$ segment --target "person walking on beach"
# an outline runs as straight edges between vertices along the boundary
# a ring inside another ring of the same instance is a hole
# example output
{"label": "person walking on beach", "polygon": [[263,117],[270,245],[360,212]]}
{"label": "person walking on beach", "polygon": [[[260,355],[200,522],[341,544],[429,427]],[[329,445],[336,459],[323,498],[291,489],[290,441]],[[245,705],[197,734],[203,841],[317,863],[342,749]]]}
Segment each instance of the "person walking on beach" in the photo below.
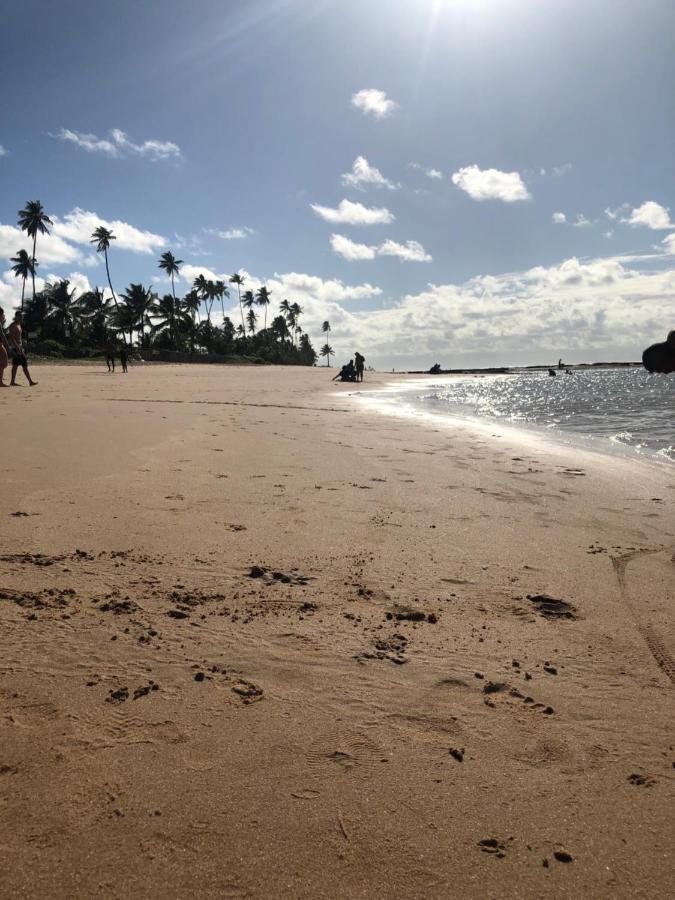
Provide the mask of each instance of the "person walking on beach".
{"label": "person walking on beach", "polygon": [[355,363],[356,375],[356,382],[362,382],[364,373],[365,359],[359,352],[355,352],[354,359]]}
{"label": "person walking on beach", "polygon": [[122,346],[120,350],[120,360],[122,367],[123,374],[128,372],[128,355],[126,346]]}
{"label": "person walking on beach", "polygon": [[31,378],[28,368],[28,364],[23,345],[22,330],[22,320],[21,313],[17,311],[13,321],[8,330],[8,334],[12,361],[12,365],[10,386],[16,386],[16,375],[20,365],[28,382],[31,387],[38,383]]}
{"label": "person walking on beach", "polygon": [[5,327],[5,317],[4,310],[0,306],[0,387],[7,387],[4,381],[4,372],[9,363],[9,343],[4,329]]}
{"label": "person walking on beach", "polygon": [[110,344],[106,346],[105,356],[108,372],[115,373],[115,358],[114,349]]}

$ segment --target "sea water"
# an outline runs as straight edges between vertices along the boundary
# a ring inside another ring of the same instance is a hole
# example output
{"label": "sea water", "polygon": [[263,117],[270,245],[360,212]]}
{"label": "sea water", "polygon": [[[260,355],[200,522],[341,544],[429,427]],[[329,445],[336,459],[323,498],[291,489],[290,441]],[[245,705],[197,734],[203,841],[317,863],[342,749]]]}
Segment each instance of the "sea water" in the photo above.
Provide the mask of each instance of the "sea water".
{"label": "sea water", "polygon": [[403,408],[409,413],[429,414],[442,417],[469,417],[547,432],[558,439],[581,440],[587,447],[605,451],[622,446],[630,454],[646,459],[675,463],[675,375],[667,376],[650,374],[639,368],[604,368],[598,369],[559,371],[554,378],[545,371],[525,371],[510,375],[461,377],[423,383],[410,383],[399,390],[394,388],[382,395],[386,406]]}

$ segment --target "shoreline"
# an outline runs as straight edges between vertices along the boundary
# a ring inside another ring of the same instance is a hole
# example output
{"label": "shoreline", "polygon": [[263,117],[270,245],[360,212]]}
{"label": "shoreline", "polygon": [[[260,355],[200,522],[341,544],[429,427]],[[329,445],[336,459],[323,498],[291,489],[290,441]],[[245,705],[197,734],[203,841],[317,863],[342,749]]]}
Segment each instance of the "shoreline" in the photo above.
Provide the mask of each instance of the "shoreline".
{"label": "shoreline", "polygon": [[358,402],[378,413],[416,420],[427,426],[446,427],[450,429],[466,426],[486,436],[510,437],[515,440],[520,439],[525,444],[538,444],[544,448],[549,445],[577,453],[587,453],[629,463],[633,463],[668,472],[675,462],[664,453],[664,449],[650,450],[647,454],[632,446],[600,433],[588,434],[533,422],[513,421],[502,418],[450,412],[436,412],[394,402],[387,402],[388,395],[417,391],[426,383],[431,387],[463,380],[471,380],[476,377],[505,378],[502,373],[473,375],[466,372],[455,376],[447,375],[444,381],[436,376],[425,376],[430,379],[427,383],[421,379],[399,383],[391,382],[372,391],[360,390],[354,394]]}
{"label": "shoreline", "polygon": [[[7,895],[68,897],[115,896],[385,897],[668,897],[671,871],[674,735],[671,715],[675,679],[673,478],[634,478],[633,470],[466,429],[434,429],[356,407],[354,385],[332,385],[322,369],[147,366],[115,378],[97,368],[55,366],[41,373],[40,389],[0,397],[14,424],[6,436],[5,514],[0,517],[0,712],[5,730],[0,761],[0,824],[5,835]],[[384,386],[384,374],[365,386]]]}

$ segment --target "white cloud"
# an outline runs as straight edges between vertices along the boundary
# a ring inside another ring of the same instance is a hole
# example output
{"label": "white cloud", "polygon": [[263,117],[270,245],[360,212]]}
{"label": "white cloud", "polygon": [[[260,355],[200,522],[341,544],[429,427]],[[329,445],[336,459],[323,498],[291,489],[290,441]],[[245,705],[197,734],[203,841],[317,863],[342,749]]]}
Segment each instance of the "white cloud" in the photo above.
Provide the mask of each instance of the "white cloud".
{"label": "white cloud", "polygon": [[630,208],[630,204],[625,203],[613,210],[608,206],[604,211],[606,217],[612,221],[615,221],[623,210]]}
{"label": "white cloud", "polygon": [[154,253],[166,246],[167,242],[163,236],[147,231],[141,230],[125,222],[118,220],[105,220],[93,212],[87,211],[77,207],[61,219],[55,216],[52,217],[54,222],[53,231],[54,235],[74,243],[89,244],[94,230],[101,225],[111,230],[116,238],[112,246],[117,248],[139,253]]}
{"label": "white cloud", "polygon": [[670,220],[669,213],[669,209],[662,206],[654,201],[646,201],[640,206],[633,209],[630,216],[626,219],[621,220],[634,226],[638,226],[642,225],[654,230],[658,230],[671,228],[675,226]]}
{"label": "white cloud", "polygon": [[665,251],[669,254],[675,254],[675,233],[669,235],[664,238],[662,242],[665,246]]}
{"label": "white cloud", "polygon": [[564,224],[567,222],[566,215],[561,212],[554,212],[552,216],[552,221],[556,224]]}
{"label": "white cloud", "polygon": [[389,224],[395,220],[393,215],[387,208],[367,207],[359,203],[343,199],[337,208],[332,208],[311,204],[312,210],[323,219],[334,224],[364,225]]}
{"label": "white cloud", "polygon": [[368,245],[354,242],[342,235],[332,234],[330,240],[331,247],[334,253],[350,261],[372,260],[377,256],[390,256],[399,257],[402,261],[429,262],[433,259],[418,241],[410,240],[403,244],[398,243],[390,239],[377,246]]}
{"label": "white cloud", "polygon": [[392,114],[398,107],[398,103],[390,99],[384,91],[377,89],[362,89],[352,95],[351,100],[352,105],[359,109],[365,114],[371,114],[377,119],[382,119]]}
{"label": "white cloud", "polygon": [[554,166],[552,169],[552,175],[555,177],[561,177],[568,173],[573,167],[571,163],[566,163],[559,166]]}
{"label": "white cloud", "polygon": [[[37,257],[38,265],[69,264],[67,263],[82,262],[83,256],[79,249],[68,243],[60,237],[52,233],[48,235],[39,235],[37,243]],[[8,260],[16,255],[18,250],[25,249],[31,256],[32,252],[32,240],[22,231],[18,227],[0,224],[0,259]]]}
{"label": "white cloud", "polygon": [[407,166],[414,170],[422,172],[429,178],[433,180],[440,180],[444,177],[441,171],[434,168],[427,168],[418,163],[411,163]]}
{"label": "white cloud", "polygon": [[495,169],[481,170],[476,164],[458,169],[452,176],[452,182],[474,199],[480,201],[487,199],[497,199],[507,202],[512,202],[531,199],[530,195],[518,172],[505,172]]}
{"label": "white cloud", "polygon": [[424,248],[419,242],[412,240],[408,240],[405,244],[401,244],[389,239],[382,244],[378,249],[378,255],[385,256],[394,256],[399,258],[403,261],[426,262],[432,261],[432,257],[426,252]]}
{"label": "white cloud", "polygon": [[[20,306],[22,279],[14,277],[13,270],[9,269],[2,274],[0,282],[0,304],[4,309],[8,320],[11,316],[11,310]],[[91,286],[87,276],[79,272],[75,271],[66,275],[49,273],[44,277],[36,277],[36,290],[40,292],[48,282],[55,283],[65,278],[70,282],[70,286],[75,292],[76,297],[82,293],[91,290]],[[32,289],[29,281],[26,288],[26,297]]]}
{"label": "white cloud", "polygon": [[0,158],[9,155],[9,151],[2,145],[0,143]]}
{"label": "white cloud", "polygon": [[227,281],[230,275],[218,274],[211,269],[201,266],[184,263],[180,270],[180,276],[191,286],[196,278],[200,275],[203,275],[205,279],[214,281],[219,280]]}
{"label": "white cloud", "polygon": [[342,235],[336,234],[331,234],[330,243],[333,252],[350,261],[371,260],[375,258],[376,247],[354,242]]}
{"label": "white cloud", "polygon": [[114,158],[129,156],[140,156],[155,161],[171,159],[180,159],[182,155],[178,145],[169,141],[145,140],[141,143],[134,143],[122,130],[114,128],[110,130],[109,137],[101,138],[94,134],[78,132],[70,129],[61,128],[58,133],[50,135],[63,142],[73,144],[88,152],[101,153]]}
{"label": "white cloud", "polygon": [[218,236],[225,240],[243,239],[254,233],[253,229],[246,226],[241,227],[236,227],[228,229],[224,231],[219,231]]}
{"label": "white cloud", "polygon": [[353,163],[351,172],[343,174],[341,177],[343,184],[362,190],[367,186],[383,187],[392,190],[397,189],[399,186],[383,176],[381,172],[375,167],[370,165],[366,158],[362,156],[358,156]]}

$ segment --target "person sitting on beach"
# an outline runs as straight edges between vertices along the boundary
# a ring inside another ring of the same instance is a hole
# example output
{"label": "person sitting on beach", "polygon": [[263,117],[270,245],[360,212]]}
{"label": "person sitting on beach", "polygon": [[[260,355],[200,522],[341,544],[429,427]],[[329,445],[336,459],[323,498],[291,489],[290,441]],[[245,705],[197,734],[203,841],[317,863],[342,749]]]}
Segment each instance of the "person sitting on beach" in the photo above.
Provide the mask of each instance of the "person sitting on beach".
{"label": "person sitting on beach", "polygon": [[548,370],[548,375],[551,377],[556,377],[556,373],[554,369],[550,368]]}
{"label": "person sitting on beach", "polygon": [[356,370],[352,359],[348,363],[342,366],[340,372],[331,380],[335,381],[339,379],[344,382],[356,382]]}
{"label": "person sitting on beach", "polygon": [[125,344],[120,350],[120,360],[122,367],[123,374],[128,372],[128,352]]}
{"label": "person sitting on beach", "polygon": [[5,317],[4,310],[0,306],[0,387],[7,387],[4,381],[4,372],[9,363],[9,343],[4,329],[5,323]]}
{"label": "person sitting on beach", "polygon": [[430,368],[429,373],[430,374],[440,374],[441,372],[441,367],[440,363],[436,363]]}
{"label": "person sitting on beach", "polygon": [[364,373],[365,363],[365,357],[358,352],[355,352],[354,359],[355,363],[356,379],[357,382],[362,382]]}
{"label": "person sitting on beach", "polygon": [[22,319],[21,313],[17,311],[14,320],[8,329],[8,333],[12,363],[11,377],[10,386],[16,386],[16,374],[20,365],[28,382],[31,387],[37,384],[31,377],[28,368],[27,360],[24,349],[23,344],[21,323]]}

